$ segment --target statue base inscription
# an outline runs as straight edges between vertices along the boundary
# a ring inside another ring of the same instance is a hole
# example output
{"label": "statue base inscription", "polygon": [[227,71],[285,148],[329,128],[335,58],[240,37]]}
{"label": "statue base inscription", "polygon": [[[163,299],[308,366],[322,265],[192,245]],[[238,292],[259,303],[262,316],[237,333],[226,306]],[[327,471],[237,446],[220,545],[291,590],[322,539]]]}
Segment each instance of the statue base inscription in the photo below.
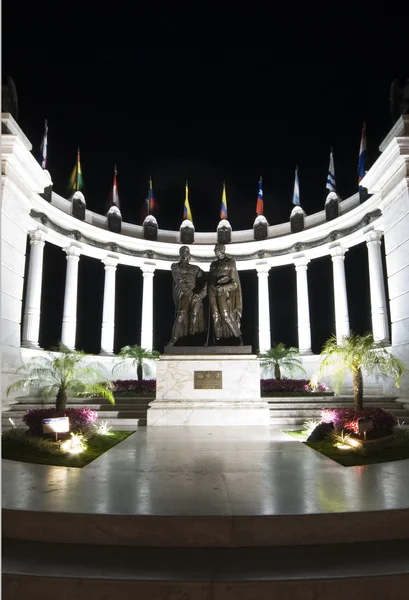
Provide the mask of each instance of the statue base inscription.
{"label": "statue base inscription", "polygon": [[208,354],[194,355],[163,355],[157,363],[157,384],[156,399],[151,403],[147,415],[147,426],[268,426],[270,417],[268,403],[260,398],[260,370],[259,361],[256,355],[233,354],[229,355]]}

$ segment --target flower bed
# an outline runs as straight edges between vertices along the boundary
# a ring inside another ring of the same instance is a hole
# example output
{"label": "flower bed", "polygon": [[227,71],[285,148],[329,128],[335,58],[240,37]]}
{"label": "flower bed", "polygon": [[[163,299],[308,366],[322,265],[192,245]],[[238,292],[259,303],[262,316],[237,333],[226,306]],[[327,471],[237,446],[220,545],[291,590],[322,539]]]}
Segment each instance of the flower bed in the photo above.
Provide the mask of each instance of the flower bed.
{"label": "flower bed", "polygon": [[[65,411],[65,416],[69,417],[70,431],[76,433],[87,429],[97,420],[98,416],[97,412],[93,410],[85,408],[67,408]],[[45,409],[31,409],[24,414],[22,420],[29,429],[31,434],[41,436],[43,433],[43,419],[56,417],[58,416],[56,408],[49,408]]]}
{"label": "flower bed", "polygon": [[374,439],[392,434],[394,426],[397,422],[396,418],[392,413],[388,412],[381,408],[375,407],[366,407],[361,411],[357,411],[353,408],[333,409],[322,409],[321,414],[322,422],[330,423],[334,423],[334,428],[340,431],[345,430],[359,438],[359,419],[366,418],[370,418],[373,423],[373,429],[367,432],[367,439]]}
{"label": "flower bed", "polygon": [[333,395],[333,393],[325,383],[320,382],[314,387],[312,387],[310,381],[305,379],[291,379],[283,378],[281,379],[262,379],[260,382],[262,394],[285,393],[299,393],[300,395],[311,394],[313,393],[317,395]]}
{"label": "flower bed", "polygon": [[114,393],[117,392],[133,392],[136,394],[154,394],[156,390],[156,380],[117,380],[112,382],[114,387],[113,388]]}

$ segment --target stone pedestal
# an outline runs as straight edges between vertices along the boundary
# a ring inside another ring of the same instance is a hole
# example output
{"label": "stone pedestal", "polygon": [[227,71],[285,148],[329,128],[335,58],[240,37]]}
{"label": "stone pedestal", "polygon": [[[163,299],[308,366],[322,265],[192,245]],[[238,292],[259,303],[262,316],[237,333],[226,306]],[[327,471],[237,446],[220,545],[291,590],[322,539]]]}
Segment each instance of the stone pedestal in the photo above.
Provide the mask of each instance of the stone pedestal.
{"label": "stone pedestal", "polygon": [[260,398],[260,372],[259,361],[256,355],[231,354],[227,355],[214,354],[176,355],[163,355],[157,363],[157,386],[156,399],[151,403],[147,415],[147,426],[268,426],[270,417],[268,403]]}

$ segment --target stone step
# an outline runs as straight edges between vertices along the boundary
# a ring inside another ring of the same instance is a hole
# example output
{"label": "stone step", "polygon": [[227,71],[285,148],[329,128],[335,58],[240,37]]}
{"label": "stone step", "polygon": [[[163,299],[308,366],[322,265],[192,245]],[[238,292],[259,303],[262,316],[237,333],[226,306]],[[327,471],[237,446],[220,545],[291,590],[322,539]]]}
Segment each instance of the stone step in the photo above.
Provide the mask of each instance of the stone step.
{"label": "stone step", "polygon": [[[305,409],[296,407],[290,409],[272,408],[270,406],[270,413],[273,413],[278,416],[282,416],[286,415],[291,416],[301,416],[306,415],[306,416],[314,414],[319,415],[321,414],[321,408],[309,408]],[[387,411],[397,416],[409,416],[409,411],[407,410],[396,408],[394,408]]]}
{"label": "stone step", "polygon": [[[110,405],[109,400],[105,398],[95,397],[79,398],[81,397],[68,397],[68,403],[71,404],[81,405],[86,404],[105,404]],[[25,397],[13,399],[20,404],[33,404],[37,405],[55,403],[55,401],[51,398],[45,398],[42,396],[29,396]],[[114,396],[116,404],[123,404],[136,403],[147,404],[153,400],[154,400],[154,395],[147,397],[133,397],[129,396],[125,397]]]}
{"label": "stone step", "polygon": [[228,600],[251,599],[257,600],[313,598],[332,600],[346,597],[350,600],[359,600],[363,598],[404,600],[408,590],[407,540],[346,544],[337,543],[303,547],[203,548],[144,548],[109,546],[101,547],[82,544],[60,544],[4,539],[2,545],[2,578],[4,598],[19,599],[57,597],[85,599],[112,598],[123,600],[134,598],[162,600],[169,599],[221,599]]}
{"label": "stone step", "polygon": [[[341,396],[262,396],[267,402],[286,403],[300,402],[307,403],[314,403],[319,402],[331,404],[334,402],[340,403],[353,404],[353,396],[343,395]],[[398,397],[376,396],[364,396],[364,405],[374,405],[397,402],[403,403],[405,399],[400,399]],[[405,400],[409,403],[409,400]]]}
{"label": "stone step", "polygon": [[[324,403],[319,402],[315,403],[296,402],[288,403],[279,403],[268,401],[268,403],[270,410],[283,410],[287,409],[292,410],[297,409],[304,409],[319,410],[323,408],[330,408],[328,409],[337,408],[353,408],[353,403],[338,402]],[[399,403],[385,403],[380,406],[386,410],[402,409],[409,410],[409,405],[405,406]]]}
{"label": "stone step", "polygon": [[[68,403],[66,408],[86,408],[98,411],[111,411],[109,412],[118,411],[122,412],[125,411],[136,411],[141,412],[146,411],[149,405],[133,404],[117,404],[113,405],[109,404],[89,404],[89,403],[81,405]],[[32,404],[15,404],[10,407],[10,411],[18,411],[23,413],[29,410],[55,408],[55,403],[47,404]]]}

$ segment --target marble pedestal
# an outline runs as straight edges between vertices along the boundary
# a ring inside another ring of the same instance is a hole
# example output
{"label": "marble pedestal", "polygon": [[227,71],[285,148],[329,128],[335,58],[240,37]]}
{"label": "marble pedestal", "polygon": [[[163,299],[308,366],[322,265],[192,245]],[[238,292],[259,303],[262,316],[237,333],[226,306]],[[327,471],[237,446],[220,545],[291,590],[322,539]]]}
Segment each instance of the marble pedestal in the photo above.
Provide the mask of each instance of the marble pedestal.
{"label": "marble pedestal", "polygon": [[157,384],[156,399],[151,403],[147,413],[147,426],[153,426],[268,426],[270,418],[268,404],[260,398],[260,372],[259,361],[255,355],[233,355],[163,355],[157,363]]}

